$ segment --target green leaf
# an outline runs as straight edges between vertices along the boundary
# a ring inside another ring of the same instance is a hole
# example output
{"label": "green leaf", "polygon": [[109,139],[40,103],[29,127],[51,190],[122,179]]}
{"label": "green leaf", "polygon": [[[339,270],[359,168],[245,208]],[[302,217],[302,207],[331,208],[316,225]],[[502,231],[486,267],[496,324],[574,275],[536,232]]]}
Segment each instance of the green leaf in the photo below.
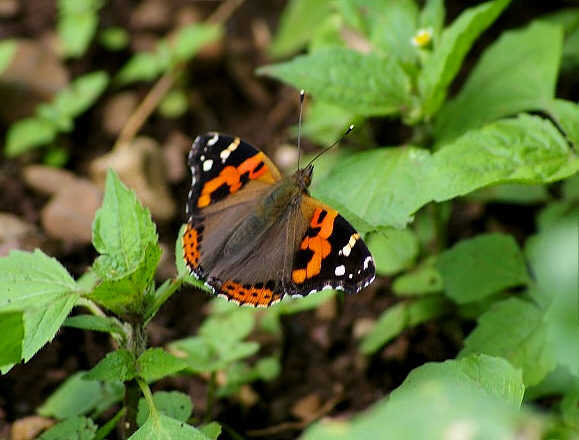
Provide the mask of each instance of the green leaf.
{"label": "green leaf", "polygon": [[183,360],[176,357],[160,348],[149,348],[139,358],[137,362],[138,375],[148,382],[159,380],[161,378],[175,373],[187,367],[187,363]]}
{"label": "green leaf", "polygon": [[80,57],[85,53],[96,32],[99,19],[97,10],[104,6],[104,2],[97,0],[88,1],[84,0],[58,0],[59,10],[57,28],[59,36],[63,43],[65,54],[74,57]]}
{"label": "green leaf", "polygon": [[458,360],[448,360],[441,363],[435,362],[429,362],[411,371],[401,386],[392,392],[391,399],[397,399],[401,393],[408,393],[424,384],[434,381],[447,381],[462,386],[470,386],[483,389],[491,396],[495,397],[513,409],[518,410],[521,405],[525,389],[522,379],[521,371],[515,368],[504,359],[482,354],[478,355],[471,355]]}
{"label": "green leaf", "polygon": [[260,347],[258,343],[254,342],[238,342],[235,344],[224,346],[218,345],[218,341],[213,341],[206,338],[192,337],[177,341],[171,345],[172,349],[179,353],[184,353],[188,356],[183,359],[187,364],[187,367],[193,371],[198,372],[212,372],[226,369],[228,365],[235,361],[249,357],[257,353]]}
{"label": "green leaf", "polygon": [[9,157],[13,157],[26,152],[36,147],[44,145],[49,143],[55,139],[57,132],[56,126],[51,122],[41,118],[35,117],[31,117],[15,121],[8,129],[6,136],[5,154]]}
{"label": "green leaf", "polygon": [[107,316],[85,315],[78,315],[76,316],[68,317],[65,321],[63,325],[70,327],[101,332],[124,334],[124,330],[120,323],[116,319]]}
{"label": "green leaf", "polygon": [[290,0],[282,12],[276,34],[269,48],[269,53],[273,58],[277,58],[288,55],[304,47],[314,34],[316,29],[330,13],[331,4],[331,0]]}
{"label": "green leaf", "polygon": [[413,212],[430,200],[428,189],[424,184],[425,177],[428,173],[433,159],[428,151],[411,147],[403,148],[382,148],[355,154],[337,164],[332,171],[322,181],[318,181],[312,193],[340,211],[357,229],[365,231],[387,225],[397,229],[402,229],[411,221]]}
{"label": "green leaf", "polygon": [[127,381],[132,379],[137,376],[136,361],[132,353],[125,349],[120,349],[113,352],[108,353],[105,358],[101,360],[98,364],[85,374],[83,378],[87,380],[96,380],[113,382],[120,381]]}
{"label": "green leaf", "polygon": [[411,85],[408,77],[398,63],[392,59],[374,54],[363,54],[352,50],[334,47],[321,49],[307,55],[299,56],[288,62],[258,68],[258,73],[275,77],[307,91],[318,99],[360,115],[369,116],[380,116],[398,113],[411,105],[410,93]]}
{"label": "green leaf", "polygon": [[510,298],[494,304],[487,312],[480,316],[477,326],[465,340],[465,345],[459,356],[463,357],[473,354],[484,353],[489,355],[502,357],[509,361],[515,368],[522,368],[525,386],[536,385],[551,371],[555,368],[556,362],[554,350],[549,341],[543,313],[533,304],[516,298]]}
{"label": "green leaf", "polygon": [[127,189],[114,172],[108,171],[106,189],[102,206],[97,212],[93,226],[93,244],[101,254],[94,263],[93,269],[103,280],[94,290],[89,297],[98,303],[118,313],[123,313],[128,310],[141,310],[144,291],[150,287],[161,253],[157,240],[156,228],[151,219],[150,213],[137,199],[133,191]]}
{"label": "green leaf", "polygon": [[438,259],[437,266],[442,275],[446,294],[459,304],[480,300],[490,295],[512,287],[528,284],[530,281],[524,256],[513,236],[497,233],[482,234],[471,239],[461,241],[452,248],[442,253]]}
{"label": "green leaf", "polygon": [[554,96],[560,66],[563,35],[562,29],[558,26],[540,22],[536,22],[525,29],[506,32],[492,45],[488,48],[469,76],[461,91],[452,101],[445,103],[436,119],[435,134],[437,141],[452,139],[472,128],[477,128],[491,121],[523,111],[545,110]]}
{"label": "green leaf", "polygon": [[51,106],[57,115],[66,115],[73,118],[83,113],[92,106],[108,85],[109,81],[108,73],[102,71],[98,71],[89,73],[77,78],[73,81],[65,88],[60,90],[51,104]]}
{"label": "green leaf", "polygon": [[542,184],[566,178],[579,170],[579,160],[562,135],[550,121],[536,116],[521,114],[515,119],[500,120],[477,130],[471,130],[451,143],[446,145],[434,154],[431,166],[432,172],[424,185],[430,190],[434,200],[441,201],[465,194],[487,185],[499,183],[519,183]]}
{"label": "green leaf", "polygon": [[410,272],[400,276],[395,279],[392,285],[392,289],[395,294],[401,296],[418,296],[434,294],[442,292],[444,287],[442,276],[440,272],[436,267],[436,259],[430,258],[418,266]]}
{"label": "green leaf", "polygon": [[142,427],[136,431],[128,440],[150,440],[157,439],[186,440],[211,440],[207,436],[197,429],[179,420],[167,416],[161,413],[150,416]]}
{"label": "green leaf", "polygon": [[6,70],[11,63],[14,55],[16,53],[17,45],[16,41],[9,39],[0,42],[0,74],[5,70]]}
{"label": "green leaf", "polygon": [[199,335],[204,337],[219,346],[228,347],[245,338],[251,333],[255,323],[255,315],[253,310],[248,308],[237,308],[230,312],[212,315],[210,319],[205,320],[199,329]]}
{"label": "green leaf", "polygon": [[265,381],[270,381],[277,377],[280,374],[281,370],[280,360],[276,356],[271,356],[258,360],[255,366],[256,375],[261,379]]}
{"label": "green leaf", "polygon": [[[336,141],[346,130],[351,124],[358,125],[362,125],[363,121],[361,118],[356,118],[354,113],[339,106],[326,103],[322,101],[317,100],[309,103],[305,120],[302,126],[302,135],[309,138],[322,145],[329,145]],[[316,175],[318,180],[320,176],[319,171],[319,162],[331,153],[337,154],[331,150],[316,160]]]}
{"label": "green leaf", "polygon": [[[175,391],[168,392],[164,391],[159,391],[154,393],[153,394],[153,399],[156,409],[160,412],[179,421],[186,422],[189,418],[193,410],[193,405],[189,396],[181,392]],[[138,405],[137,422],[139,426],[142,426],[146,421],[150,415],[149,408],[145,399],[141,398]]]}
{"label": "green leaf", "polygon": [[149,243],[145,249],[144,254],[137,267],[133,272],[115,279],[116,273],[114,268],[105,274],[109,278],[100,282],[88,296],[92,300],[118,314],[123,314],[128,311],[140,311],[144,297],[144,293],[151,285],[153,278],[160,256],[161,251],[157,243]]}
{"label": "green leaf", "polygon": [[94,269],[101,277],[109,279],[117,279],[133,272],[140,264],[146,248],[151,243],[156,244],[157,240],[156,228],[151,219],[150,212],[138,201],[134,192],[125,186],[111,169],[107,175],[105,193],[101,208],[97,211],[93,225],[93,244],[95,248],[101,255],[94,264]]}
{"label": "green leaf", "polygon": [[110,51],[119,51],[127,47],[128,43],[129,45],[130,37],[128,31],[121,27],[117,27],[113,26],[102,30],[100,33],[99,38],[100,44]]}
{"label": "green leaf", "polygon": [[479,35],[498,17],[505,7],[509,4],[510,0],[498,0],[488,2],[466,10],[443,32],[440,41],[436,46],[431,56],[424,61],[424,67],[419,77],[419,88],[423,102],[423,112],[427,117],[435,114],[446,97],[447,89],[459,70],[466,55]]}
{"label": "green leaf", "polygon": [[222,429],[218,422],[211,422],[206,425],[199,427],[199,430],[212,440],[217,440],[217,439],[221,433]]}
{"label": "green leaf", "polygon": [[579,348],[577,343],[579,324],[579,317],[577,311],[577,269],[579,265],[579,259],[577,251],[579,240],[576,214],[572,214],[557,221],[552,225],[529,239],[525,249],[525,253],[529,261],[536,283],[530,293],[545,312],[544,321],[547,328],[547,336],[548,344],[554,348],[558,364],[568,368],[571,375],[579,376]]}
{"label": "green leaf", "polygon": [[22,357],[26,362],[43,346],[53,338],[79,297],[76,284],[74,280],[57,260],[47,256],[38,249],[33,253],[29,253],[16,250],[12,251],[9,256],[0,258],[0,312],[24,311],[24,337],[22,345]]}
{"label": "green leaf", "polygon": [[59,387],[37,410],[38,414],[47,417],[51,417],[59,419],[65,419],[71,417],[90,413],[94,411],[98,413],[105,409],[122,398],[124,388],[120,382],[102,382],[95,380],[85,380],[85,371],[79,371],[66,379]]}
{"label": "green leaf", "polygon": [[[403,0],[391,1],[385,4],[383,0],[348,0],[349,6],[356,8],[361,31],[369,40],[375,50],[383,52],[389,57],[393,57],[400,62],[409,63],[413,62],[416,56],[416,52],[410,41],[417,29],[418,23],[418,10],[415,0]],[[349,14],[345,10],[344,15]]]}
{"label": "green leaf", "polygon": [[450,310],[448,301],[444,298],[440,296],[427,296],[414,301],[402,302],[394,305],[383,312],[378,319],[370,332],[362,339],[360,347],[361,352],[365,354],[370,354],[374,353],[397,336],[404,330],[441,316],[445,314]]}
{"label": "green leaf", "polygon": [[365,440],[377,438],[377,433],[386,433],[382,438],[434,440],[457,438],[467,438],[489,440],[515,438],[522,430],[521,415],[508,402],[496,397],[467,377],[454,380],[440,377],[419,383],[414,387],[407,387],[399,392],[393,392],[390,398],[382,400],[367,411],[348,420],[325,420],[308,428],[300,438],[304,440]]}
{"label": "green leaf", "polygon": [[435,38],[440,35],[444,25],[445,16],[444,1],[442,0],[427,0],[422,11],[421,12],[419,18],[419,24],[422,29],[432,28]]}
{"label": "green leaf", "polygon": [[221,27],[195,23],[178,29],[173,39],[173,47],[174,57],[176,62],[186,62],[192,58],[205,46],[221,37],[223,31]]}
{"label": "green leaf", "polygon": [[573,102],[560,99],[554,99],[549,102],[547,109],[550,116],[556,121],[563,131],[568,140],[576,146],[579,146],[579,105]]}
{"label": "green leaf", "polygon": [[14,311],[12,312],[0,312],[0,335],[2,335],[0,342],[0,366],[7,365],[13,363],[18,363],[22,358],[22,347],[24,336],[24,319],[23,312],[19,311]]}
{"label": "green leaf", "polygon": [[118,73],[115,80],[121,85],[126,85],[126,84],[138,81],[152,81],[160,75],[165,67],[154,53],[144,52],[134,54]]}
{"label": "green leaf", "polygon": [[367,240],[367,244],[376,262],[376,270],[381,275],[391,275],[412,267],[419,252],[419,244],[417,235],[410,229],[398,230],[392,229],[379,234],[374,234]]}
{"label": "green leaf", "polygon": [[97,430],[97,427],[92,420],[86,417],[78,416],[76,417],[72,417],[57,424],[49,429],[36,439],[40,440],[92,440]]}

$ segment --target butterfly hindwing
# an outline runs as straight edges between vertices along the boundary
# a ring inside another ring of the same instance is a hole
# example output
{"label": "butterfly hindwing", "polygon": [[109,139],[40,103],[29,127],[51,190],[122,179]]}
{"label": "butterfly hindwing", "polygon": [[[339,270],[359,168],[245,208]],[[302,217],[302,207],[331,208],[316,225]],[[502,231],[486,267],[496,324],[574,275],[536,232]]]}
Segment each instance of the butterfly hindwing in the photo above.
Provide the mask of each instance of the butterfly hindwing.
{"label": "butterfly hindwing", "polygon": [[302,212],[309,213],[310,219],[308,227],[302,240],[294,256],[294,264],[292,272],[292,277],[296,290],[293,294],[304,295],[327,288],[331,288],[343,290],[349,293],[355,293],[372,282],[375,276],[375,266],[374,261],[366,245],[359,234],[337,211],[317,200],[307,196],[303,196],[302,203]]}

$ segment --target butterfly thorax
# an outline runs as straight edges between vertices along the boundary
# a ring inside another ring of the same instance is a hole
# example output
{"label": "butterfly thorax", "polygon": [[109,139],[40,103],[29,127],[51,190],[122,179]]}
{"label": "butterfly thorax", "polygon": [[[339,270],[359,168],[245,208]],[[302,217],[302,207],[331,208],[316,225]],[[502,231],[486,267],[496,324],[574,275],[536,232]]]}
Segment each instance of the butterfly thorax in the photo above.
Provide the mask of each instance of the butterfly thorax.
{"label": "butterfly thorax", "polygon": [[277,220],[281,213],[285,212],[285,210],[293,204],[298,204],[302,195],[307,195],[312,175],[313,167],[311,165],[303,169],[298,169],[293,175],[286,177],[279,181],[262,201],[259,205],[257,210],[258,214],[268,219]]}
{"label": "butterfly thorax", "polygon": [[229,239],[224,250],[225,255],[233,254],[244,248],[257,239],[260,232],[265,230],[270,226],[277,222],[283,221],[283,218],[299,207],[301,200],[301,196],[308,193],[307,189],[311,182],[311,178],[314,166],[310,165],[303,169],[298,169],[293,175],[283,178],[274,185],[267,195],[258,202],[253,210],[236,229]]}

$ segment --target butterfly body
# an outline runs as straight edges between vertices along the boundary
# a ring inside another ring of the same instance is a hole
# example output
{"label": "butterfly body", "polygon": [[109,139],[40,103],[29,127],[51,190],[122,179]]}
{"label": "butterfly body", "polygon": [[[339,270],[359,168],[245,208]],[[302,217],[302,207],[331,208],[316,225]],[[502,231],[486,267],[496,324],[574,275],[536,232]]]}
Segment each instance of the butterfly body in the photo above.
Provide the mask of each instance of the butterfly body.
{"label": "butterfly body", "polygon": [[190,270],[196,277],[205,281],[215,293],[241,305],[268,306],[278,301],[285,295],[302,296],[326,288],[336,288],[355,293],[374,279],[375,269],[373,260],[366,246],[354,228],[333,209],[308,195],[313,169],[312,164],[285,178],[266,155],[255,147],[232,136],[215,133],[209,133],[196,138],[189,157],[193,178],[187,209],[189,219],[183,239],[184,258]]}

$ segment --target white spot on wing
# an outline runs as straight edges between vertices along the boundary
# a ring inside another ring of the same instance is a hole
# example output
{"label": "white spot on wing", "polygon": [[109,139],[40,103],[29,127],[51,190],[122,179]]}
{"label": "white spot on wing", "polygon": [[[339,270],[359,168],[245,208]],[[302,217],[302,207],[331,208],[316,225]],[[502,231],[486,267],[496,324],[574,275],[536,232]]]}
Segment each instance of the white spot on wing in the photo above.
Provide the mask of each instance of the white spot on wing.
{"label": "white spot on wing", "polygon": [[203,169],[205,172],[210,171],[213,165],[213,161],[212,159],[208,159],[203,162]]}
{"label": "white spot on wing", "polygon": [[213,137],[207,141],[207,144],[208,146],[212,146],[218,141],[219,137],[218,133],[215,133]]}
{"label": "white spot on wing", "polygon": [[335,268],[335,275],[338,276],[343,276],[345,273],[345,267],[344,265],[340,265]]}
{"label": "white spot on wing", "polygon": [[239,138],[235,138],[228,147],[220,152],[220,158],[221,158],[223,163],[224,163],[232,152],[236,150],[240,143],[240,139]]}
{"label": "white spot on wing", "polygon": [[364,262],[364,270],[368,269],[370,262],[372,262],[372,258],[373,257],[370,256],[366,257],[366,258]]}
{"label": "white spot on wing", "polygon": [[351,251],[356,243],[360,236],[358,233],[355,233],[350,236],[348,243],[339,251],[339,255],[343,255],[346,257],[350,256]]}

